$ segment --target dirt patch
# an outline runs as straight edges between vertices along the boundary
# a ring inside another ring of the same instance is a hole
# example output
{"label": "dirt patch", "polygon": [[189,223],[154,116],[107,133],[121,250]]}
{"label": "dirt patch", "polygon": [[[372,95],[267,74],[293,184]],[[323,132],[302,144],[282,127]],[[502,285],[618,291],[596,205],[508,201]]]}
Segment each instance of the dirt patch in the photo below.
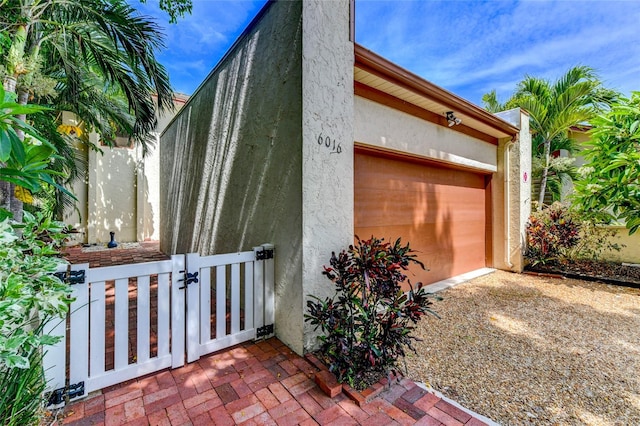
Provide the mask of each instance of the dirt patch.
{"label": "dirt patch", "polygon": [[441,293],[444,299],[433,306],[442,319],[426,317],[417,326],[416,335],[424,341],[415,343],[419,354],[407,357],[409,377],[426,383],[465,406],[504,425],[619,425],[640,424],[640,289],[577,280],[536,277],[498,271]]}
{"label": "dirt patch", "polygon": [[544,265],[538,265],[528,268],[533,271],[557,273],[588,277],[609,282],[617,281],[624,285],[629,285],[635,287],[640,287],[640,266],[631,266],[618,263],[601,261],[581,260],[573,260],[560,263],[555,263]]}

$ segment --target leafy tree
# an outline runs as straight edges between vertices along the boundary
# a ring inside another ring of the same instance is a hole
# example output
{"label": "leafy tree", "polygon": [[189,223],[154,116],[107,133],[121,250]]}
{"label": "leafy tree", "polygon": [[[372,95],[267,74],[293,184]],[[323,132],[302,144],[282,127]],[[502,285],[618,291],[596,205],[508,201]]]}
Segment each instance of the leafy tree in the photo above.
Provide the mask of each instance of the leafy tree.
{"label": "leafy tree", "polygon": [[502,107],[507,108],[520,107],[529,112],[531,120],[531,129],[534,134],[532,151],[537,169],[534,168],[534,177],[540,178],[540,188],[538,196],[538,209],[542,208],[547,190],[553,189],[552,198],[558,199],[562,181],[571,178],[571,168],[564,163],[554,160],[553,152],[559,149],[575,150],[575,142],[568,138],[570,129],[588,121],[615,97],[614,93],[603,88],[596,74],[591,68],[584,66],[577,66],[570,69],[555,82],[529,76],[519,83],[514,95],[504,104],[498,102],[495,91],[484,95],[483,100],[486,109],[493,112]]}
{"label": "leafy tree", "polygon": [[[178,18],[179,17],[183,17],[186,13],[190,14],[192,9],[192,0],[159,0],[159,5],[160,9],[168,13],[170,23],[176,23]],[[146,3],[146,0],[139,0],[143,3]]]}
{"label": "leafy tree", "polygon": [[[70,195],[64,188],[56,184],[54,178],[61,173],[51,167],[51,164],[60,159],[54,146],[49,143],[37,130],[19,118],[27,114],[45,111],[43,107],[35,105],[20,105],[15,102],[15,95],[6,92],[0,86],[0,183],[10,184],[17,197],[28,202],[32,193],[39,192],[43,186],[48,184],[58,188],[61,192]],[[0,208],[0,221],[16,213]],[[5,198],[12,194],[4,192],[0,197]],[[24,136],[21,140],[19,133]]]}
{"label": "leafy tree", "polygon": [[612,105],[610,110],[592,119],[591,140],[585,144],[589,147],[582,152],[587,163],[579,169],[581,177],[575,182],[574,202],[583,214],[608,222],[618,220],[624,220],[631,236],[640,228],[640,92],[633,92],[630,99],[622,97]]}
{"label": "leafy tree", "polygon": [[[165,110],[173,108],[171,87],[164,67],[156,61],[154,51],[163,47],[163,36],[158,26],[147,17],[140,16],[135,9],[123,0],[67,0],[54,2],[46,0],[0,0],[2,11],[0,26],[0,52],[4,66],[1,70],[5,89],[18,94],[18,103],[24,105],[28,102],[46,105],[56,112],[69,111],[79,116],[85,129],[97,131],[108,145],[119,135],[127,135],[145,148],[154,140],[149,137],[156,124],[156,109]],[[67,162],[57,162],[57,169],[72,178],[76,169],[74,156],[65,137],[55,137],[51,132],[52,125],[40,122]],[[161,0],[160,6],[169,13],[172,21],[190,10],[190,0]],[[61,184],[65,181],[61,174],[56,183]],[[153,99],[152,95],[156,95],[157,107]]]}

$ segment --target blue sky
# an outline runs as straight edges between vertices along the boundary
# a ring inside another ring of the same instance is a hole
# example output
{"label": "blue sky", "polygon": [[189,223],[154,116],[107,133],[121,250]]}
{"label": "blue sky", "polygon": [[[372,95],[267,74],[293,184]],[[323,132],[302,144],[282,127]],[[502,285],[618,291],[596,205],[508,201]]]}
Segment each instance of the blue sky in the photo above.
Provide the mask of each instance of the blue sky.
{"label": "blue sky", "polygon": [[[505,101],[525,74],[554,80],[572,66],[587,65],[595,68],[606,86],[620,91],[627,95],[633,90],[640,90],[640,0],[614,1],[558,1],[400,0],[356,0],[356,42],[416,74],[478,105],[483,94],[496,88],[499,99]],[[249,1],[194,0],[193,14],[182,19],[176,24],[170,24],[151,2],[147,4],[134,3],[142,12],[156,17],[165,30],[167,48],[159,54],[160,61],[168,68],[175,90],[189,94],[193,92],[264,4],[265,0]]]}

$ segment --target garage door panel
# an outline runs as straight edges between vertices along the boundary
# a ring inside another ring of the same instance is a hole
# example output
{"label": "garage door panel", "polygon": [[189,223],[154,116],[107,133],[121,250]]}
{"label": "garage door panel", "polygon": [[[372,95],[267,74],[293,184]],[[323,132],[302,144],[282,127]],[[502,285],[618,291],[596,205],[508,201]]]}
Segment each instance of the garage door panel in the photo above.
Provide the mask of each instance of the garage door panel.
{"label": "garage door panel", "polygon": [[374,236],[393,242],[399,237],[417,251],[418,258],[431,270],[427,272],[413,267],[408,275],[412,282],[422,281],[427,284],[467,272],[485,266],[485,204],[486,200],[484,175],[425,164],[419,164],[357,152],[355,159],[355,232],[362,240]]}
{"label": "garage door panel", "polygon": [[478,194],[479,190],[465,191],[452,191],[448,194],[445,188],[441,188],[439,192],[432,195],[397,191],[371,190],[365,189],[356,193],[355,197],[356,213],[356,222],[362,226],[388,225],[399,224],[409,224],[415,221],[433,223],[431,222],[466,221],[484,221],[484,213],[480,216],[476,206],[484,203],[484,194]]}

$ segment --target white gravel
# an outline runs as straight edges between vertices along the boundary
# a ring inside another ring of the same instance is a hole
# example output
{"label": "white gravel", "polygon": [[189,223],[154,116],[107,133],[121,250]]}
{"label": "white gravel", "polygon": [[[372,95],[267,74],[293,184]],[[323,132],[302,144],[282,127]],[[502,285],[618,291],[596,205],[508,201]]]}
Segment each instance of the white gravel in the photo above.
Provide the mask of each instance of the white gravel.
{"label": "white gravel", "polygon": [[407,356],[409,378],[424,382],[461,404],[504,425],[640,425],[640,290],[584,281],[536,277],[498,271],[440,293],[444,300],[433,304],[441,319],[427,317],[418,324],[414,334],[424,340],[415,344],[418,354]]}

